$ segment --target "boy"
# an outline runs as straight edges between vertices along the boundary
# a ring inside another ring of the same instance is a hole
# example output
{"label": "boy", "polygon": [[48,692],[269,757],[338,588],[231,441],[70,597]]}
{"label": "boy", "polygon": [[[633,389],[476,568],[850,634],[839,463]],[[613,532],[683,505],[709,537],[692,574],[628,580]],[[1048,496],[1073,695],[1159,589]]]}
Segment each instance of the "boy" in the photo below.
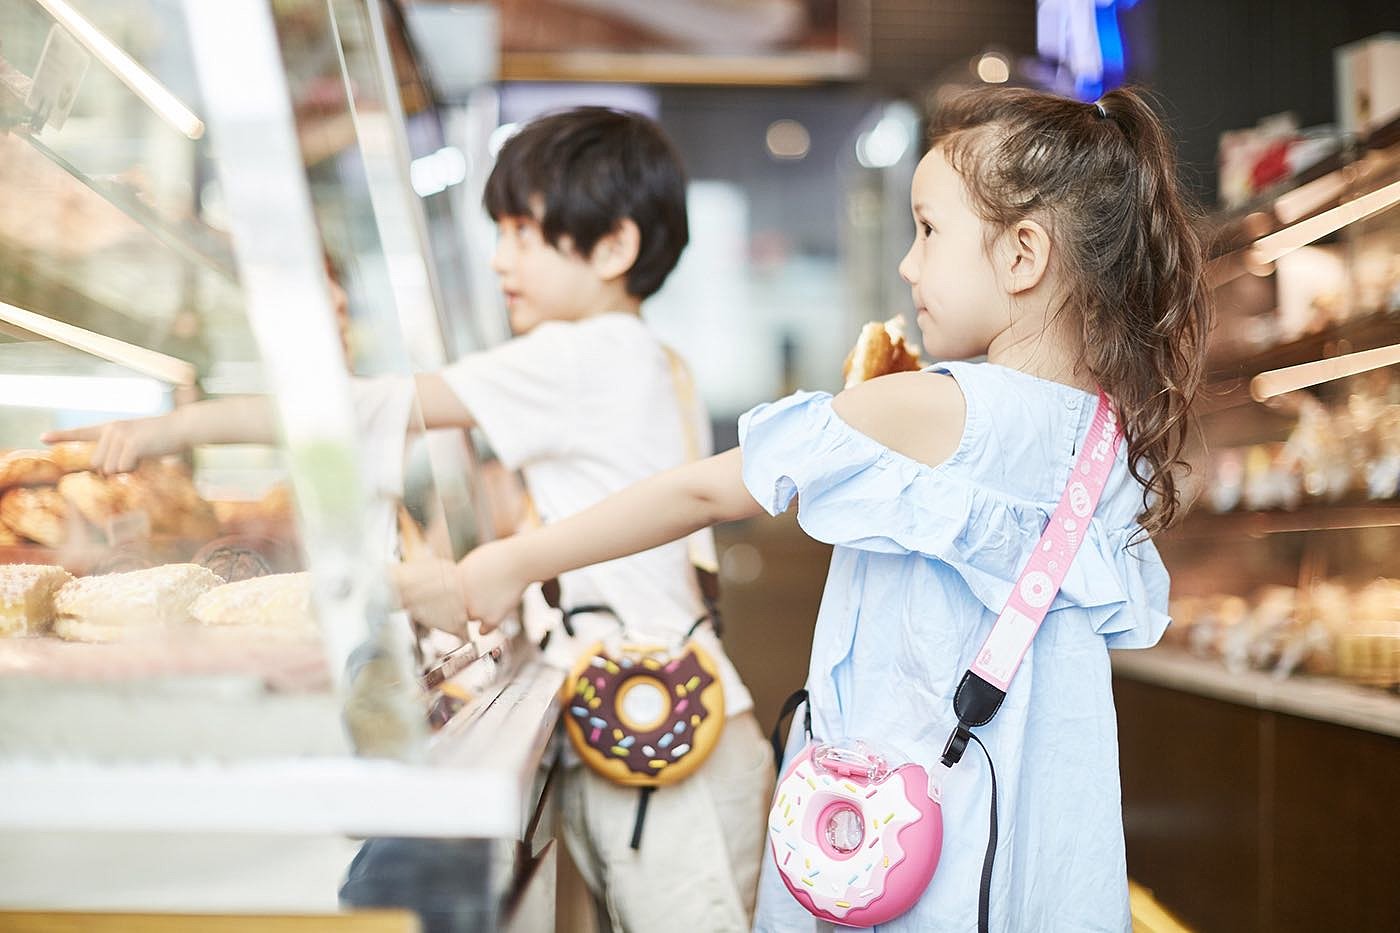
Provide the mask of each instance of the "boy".
{"label": "boy", "polygon": [[[500,232],[493,265],[505,293],[514,339],[415,380],[426,427],[479,427],[506,467],[520,470],[542,520],[562,519],[651,474],[709,453],[708,421],[700,405],[682,390],[666,350],[640,319],[641,303],[661,287],[688,241],[684,178],[678,157],[657,126],[643,117],[601,108],[579,108],[540,118],[505,143],[486,186],[484,202]],[[574,763],[564,771],[565,842],[597,900],[601,924],[616,930],[653,930],[676,924],[704,932],[749,929],[773,770],[772,756],[753,716],[750,697],[707,625],[694,634],[719,665],[728,717],[717,747],[693,776],[651,794],[639,851],[629,848],[639,795]],[[605,604],[632,630],[681,640],[704,610],[687,545],[678,543],[561,577],[561,607]],[[99,439],[98,465],[109,470],[130,469],[137,458],[220,439],[211,423],[239,423],[233,418],[212,419],[192,405],[170,416],[66,433],[57,439]],[[554,632],[549,654],[566,666],[594,639],[617,632],[611,616],[577,615],[575,640]],[[396,581],[405,595],[437,587],[445,566],[430,562],[399,567]],[[420,622],[460,632],[462,600],[441,600]],[[249,401],[208,402],[206,410]],[[269,413],[262,429],[272,439]]]}

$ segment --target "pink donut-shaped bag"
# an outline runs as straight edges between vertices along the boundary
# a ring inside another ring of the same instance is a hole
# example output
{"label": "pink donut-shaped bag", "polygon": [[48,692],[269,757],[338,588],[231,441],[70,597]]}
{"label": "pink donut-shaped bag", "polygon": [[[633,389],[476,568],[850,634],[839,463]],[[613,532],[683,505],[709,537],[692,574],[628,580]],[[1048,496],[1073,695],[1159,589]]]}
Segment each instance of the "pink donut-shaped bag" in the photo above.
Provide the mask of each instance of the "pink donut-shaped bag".
{"label": "pink donut-shaped bag", "polygon": [[943,833],[941,809],[924,767],[911,763],[892,768],[858,743],[855,749],[808,743],[789,766],[778,785],[769,818],[769,847],[784,883],[803,907],[815,916],[842,926],[867,927],[885,922],[907,911],[920,897],[934,874],[940,857]]}

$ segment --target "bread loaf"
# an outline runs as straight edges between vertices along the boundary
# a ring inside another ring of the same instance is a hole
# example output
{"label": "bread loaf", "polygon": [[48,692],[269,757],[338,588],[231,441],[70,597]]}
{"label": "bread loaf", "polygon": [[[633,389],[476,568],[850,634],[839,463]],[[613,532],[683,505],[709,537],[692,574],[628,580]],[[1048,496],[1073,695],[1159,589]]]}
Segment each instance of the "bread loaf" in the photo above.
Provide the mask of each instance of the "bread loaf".
{"label": "bread loaf", "polygon": [[848,388],[872,378],[892,373],[919,370],[921,363],[917,347],[913,347],[905,341],[903,319],[897,316],[884,322],[871,322],[864,325],[855,345],[843,365],[844,388]]}
{"label": "bread loaf", "polygon": [[55,444],[49,448],[48,455],[64,473],[92,470],[92,457],[95,447],[94,443],[82,441],[72,441]]}
{"label": "bread loaf", "polygon": [[308,572],[268,575],[226,584],[212,589],[197,598],[191,608],[191,614],[198,623],[213,627],[244,627],[296,637],[315,637],[319,631],[311,606],[311,578]]}
{"label": "bread loaf", "polygon": [[0,521],[14,533],[28,540],[50,547],[59,547],[67,541],[70,518],[70,510],[66,502],[54,487],[50,486],[12,488],[0,495]]}
{"label": "bread loaf", "polygon": [[193,564],[169,564],[149,569],[80,578],[64,586],[56,595],[54,631],[65,639],[81,641],[110,641],[158,633],[161,628],[186,624],[191,621],[190,607],[197,597],[224,581],[204,567]]}
{"label": "bread loaf", "polygon": [[21,486],[41,486],[55,483],[63,472],[47,451],[34,450],[12,450],[0,457],[0,490]]}
{"label": "bread loaf", "polygon": [[68,473],[58,481],[57,489],[61,496],[85,519],[97,528],[105,530],[112,519],[127,511],[123,488],[111,479],[90,471]]}
{"label": "bread loaf", "polygon": [[195,554],[192,561],[206,567],[230,583],[267,575],[273,572],[270,557],[257,545],[258,539],[242,536],[226,536],[210,541]]}
{"label": "bread loaf", "polygon": [[12,564],[0,566],[0,637],[41,634],[49,629],[53,621],[55,592],[74,578],[61,567],[49,565]]}

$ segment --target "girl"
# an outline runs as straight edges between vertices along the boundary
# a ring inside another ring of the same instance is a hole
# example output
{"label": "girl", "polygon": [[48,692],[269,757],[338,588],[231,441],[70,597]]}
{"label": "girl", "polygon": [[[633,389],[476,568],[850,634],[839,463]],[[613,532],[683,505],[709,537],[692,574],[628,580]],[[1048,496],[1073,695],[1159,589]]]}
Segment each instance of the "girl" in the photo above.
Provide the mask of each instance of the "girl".
{"label": "girl", "polygon": [[[987,358],[876,379],[839,394],[800,392],[742,416],[739,448],[649,479],[564,522],[477,549],[455,568],[416,568],[400,575],[400,592],[413,610],[497,622],[516,605],[527,582],[671,541],[712,523],[783,511],[797,498],[801,527],[835,546],[815,634],[807,686],[814,733],[823,738],[859,737],[933,769],[954,723],[953,695],[1060,499],[1102,389],[1117,410],[1125,440],[1076,559],[996,718],[978,733],[996,763],[1000,823],[990,895],[991,927],[1002,931],[1126,931],[1130,926],[1108,648],[1150,647],[1166,627],[1168,576],[1148,535],[1169,526],[1179,509],[1177,480],[1191,399],[1201,380],[1209,313],[1201,247],[1177,184],[1170,140],[1142,96],[1120,89],[1089,105],[1028,90],[983,88],[943,105],[911,187],[916,237],[899,270],[912,292],[924,346],[935,359]],[[937,873],[915,906],[883,930],[976,930],[991,783],[985,758],[971,754],[943,775],[944,848]],[[768,861],[760,887],[756,930],[811,930],[815,921],[787,894]]]}

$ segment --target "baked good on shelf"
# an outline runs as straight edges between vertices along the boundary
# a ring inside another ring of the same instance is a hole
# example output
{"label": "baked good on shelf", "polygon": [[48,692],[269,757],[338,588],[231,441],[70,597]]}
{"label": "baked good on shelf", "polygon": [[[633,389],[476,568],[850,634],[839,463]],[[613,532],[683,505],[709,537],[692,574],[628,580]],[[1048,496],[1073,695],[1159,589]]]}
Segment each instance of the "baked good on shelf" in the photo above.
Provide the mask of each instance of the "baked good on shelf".
{"label": "baked good on shelf", "polygon": [[896,316],[884,322],[871,322],[864,325],[853,348],[843,366],[844,387],[848,388],[872,378],[892,373],[918,370],[922,366],[917,346],[909,344],[905,338],[903,317]]}
{"label": "baked good on shelf", "polygon": [[265,536],[277,539],[285,539],[294,533],[294,505],[289,487],[284,484],[277,484],[269,489],[260,500],[216,500],[211,504],[220,529],[226,534],[245,534]]}
{"label": "baked good on shelf", "polygon": [[0,637],[19,636],[40,634],[48,630],[53,621],[55,592],[73,579],[65,569],[54,565],[10,564],[0,566]]}
{"label": "baked good on shelf", "polygon": [[54,631],[62,638],[79,641],[111,641],[157,633],[161,628],[186,624],[191,621],[190,608],[193,600],[224,581],[208,569],[195,564],[168,564],[149,569],[79,578],[61,588],[56,595]]}
{"label": "baked good on shelf", "polygon": [[96,445],[92,442],[80,441],[70,441],[53,444],[47,451],[48,455],[64,473],[92,470],[92,456]]}
{"label": "baked good on shelf", "polygon": [[21,546],[28,544],[27,540],[19,536],[2,523],[0,523],[0,547],[6,547]]}
{"label": "baked good on shelf", "polygon": [[192,539],[209,538],[218,534],[218,522],[211,505],[200,496],[187,469],[183,464],[173,460],[144,461],[132,475],[138,484],[153,492],[161,504],[159,521],[152,523],[156,531]]}
{"label": "baked good on shelf", "polygon": [[196,599],[190,610],[195,621],[205,626],[252,628],[264,633],[275,633],[293,637],[317,637],[318,630],[311,604],[311,575],[306,572],[268,575],[222,585],[208,591]]}
{"label": "baked good on shelf", "polygon": [[127,511],[123,489],[113,478],[105,477],[91,471],[71,472],[58,480],[57,491],[85,519],[98,529],[106,530],[111,520]]}
{"label": "baked good on shelf", "polygon": [[263,522],[270,524],[289,524],[293,521],[294,501],[290,486],[282,482],[271,487],[258,503],[258,515]]}
{"label": "baked good on shelf", "polygon": [[68,504],[53,486],[11,488],[0,495],[0,521],[13,532],[23,538],[50,547],[59,547],[67,540],[71,515]]}
{"label": "baked good on shelf", "polygon": [[59,465],[46,451],[34,450],[12,450],[0,457],[0,490],[23,486],[35,486],[50,485],[56,482],[63,472]]}
{"label": "baked good on shelf", "polygon": [[231,583],[271,574],[273,570],[272,558],[260,547],[257,539],[246,536],[225,536],[209,542],[194,555],[192,562],[202,565]]}

